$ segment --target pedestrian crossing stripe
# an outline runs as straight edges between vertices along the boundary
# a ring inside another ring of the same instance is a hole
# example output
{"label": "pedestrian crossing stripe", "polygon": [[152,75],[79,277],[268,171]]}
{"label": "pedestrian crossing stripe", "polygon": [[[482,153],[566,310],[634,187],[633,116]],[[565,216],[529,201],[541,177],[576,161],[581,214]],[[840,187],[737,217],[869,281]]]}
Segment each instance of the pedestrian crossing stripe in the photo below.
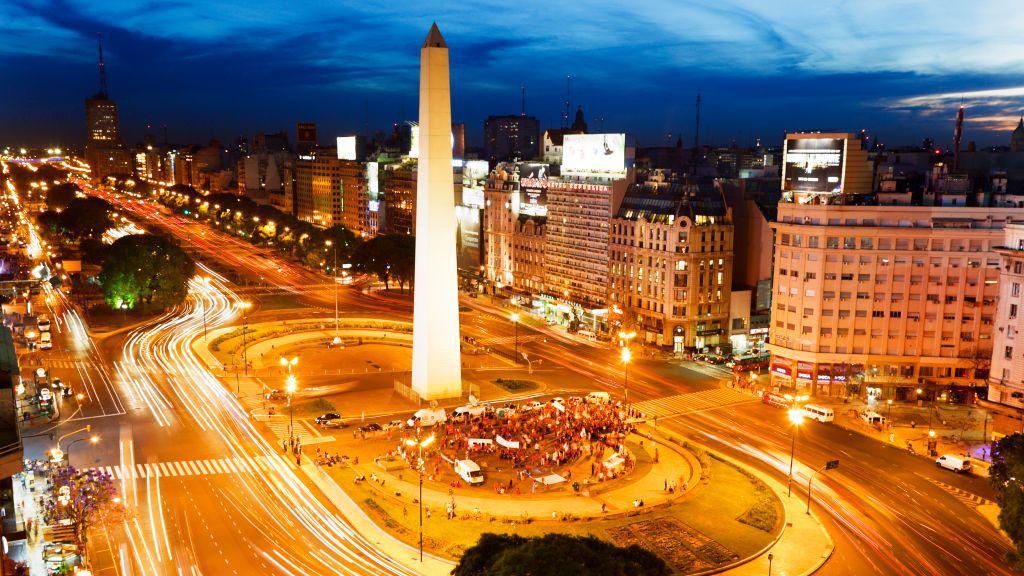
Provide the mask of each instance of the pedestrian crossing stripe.
{"label": "pedestrian crossing stripe", "polygon": [[[294,435],[302,445],[330,442],[335,440],[334,436],[328,435],[321,435],[318,433],[314,433],[307,429],[304,421],[296,420],[294,427]],[[284,439],[289,437],[289,425],[288,421],[279,421],[276,420],[264,422],[278,439]]]}
{"label": "pedestrian crossing stripe", "polygon": [[930,482],[937,486],[971,508],[977,508],[984,505],[994,505],[992,501],[967,491],[948,484],[941,481],[930,478],[925,478]]}
{"label": "pedestrian crossing stripe", "polygon": [[267,457],[238,457],[234,458],[209,459],[145,463],[137,463],[134,467],[120,466],[106,466],[91,468],[105,473],[118,480],[132,477],[141,479],[159,477],[175,477],[235,474],[255,472],[271,472],[277,469],[274,465],[269,462]]}
{"label": "pedestrian crossing stripe", "polygon": [[748,394],[727,388],[722,388],[682,394],[634,403],[632,407],[639,411],[646,417],[665,417],[685,414],[749,402],[756,402],[757,399]]}

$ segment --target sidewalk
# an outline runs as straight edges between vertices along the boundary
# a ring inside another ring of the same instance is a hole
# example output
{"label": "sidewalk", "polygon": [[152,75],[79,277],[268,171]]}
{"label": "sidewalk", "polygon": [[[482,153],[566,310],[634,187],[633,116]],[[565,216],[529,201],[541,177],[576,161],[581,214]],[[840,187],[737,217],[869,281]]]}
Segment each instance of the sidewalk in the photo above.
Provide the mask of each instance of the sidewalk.
{"label": "sidewalk", "polygon": [[[754,557],[742,560],[735,566],[719,573],[734,576],[762,576],[769,573],[769,565],[772,574],[791,576],[805,576],[815,573],[829,559],[835,547],[834,542],[824,526],[813,512],[808,515],[805,501],[796,493],[789,497],[785,496],[786,484],[757,469],[743,466],[740,462],[718,452],[713,452],[721,459],[753,474],[777,495],[784,508],[783,529],[778,538]],[[687,438],[690,444],[710,452],[707,448]]]}

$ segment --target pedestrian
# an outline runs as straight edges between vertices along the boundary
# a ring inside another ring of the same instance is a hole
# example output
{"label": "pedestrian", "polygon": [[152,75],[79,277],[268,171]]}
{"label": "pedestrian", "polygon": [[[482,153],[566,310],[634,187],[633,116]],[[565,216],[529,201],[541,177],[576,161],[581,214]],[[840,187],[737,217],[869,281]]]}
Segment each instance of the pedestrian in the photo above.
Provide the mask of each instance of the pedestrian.
{"label": "pedestrian", "polygon": [[301,457],[300,455],[296,455],[296,466],[301,466]]}
{"label": "pedestrian", "polygon": [[287,441],[286,439],[282,439],[282,449],[284,453],[287,453],[288,450]]}
{"label": "pedestrian", "polygon": [[668,490],[668,481],[666,478],[664,481],[664,485],[663,490],[667,492]]}

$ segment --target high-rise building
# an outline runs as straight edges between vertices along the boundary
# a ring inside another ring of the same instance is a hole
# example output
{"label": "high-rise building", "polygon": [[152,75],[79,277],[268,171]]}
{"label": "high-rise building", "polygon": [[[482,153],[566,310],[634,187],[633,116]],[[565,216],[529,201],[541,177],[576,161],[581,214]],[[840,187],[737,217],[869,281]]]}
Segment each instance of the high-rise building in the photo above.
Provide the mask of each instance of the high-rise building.
{"label": "high-rise building", "polygon": [[697,349],[720,349],[727,344],[733,262],[733,226],[720,184],[712,179],[686,180],[668,177],[663,172],[631,186],[611,222],[609,261],[609,304],[620,311],[620,329],[635,331],[642,342],[661,347],[671,347],[674,352]]}
{"label": "high-rise building", "polygon": [[525,115],[516,115],[489,116],[484,122],[484,144],[486,159],[493,164],[498,162],[509,161],[531,160],[538,156],[540,149],[540,126],[538,118]]}
{"label": "high-rise building", "polygon": [[295,196],[296,214],[298,218],[323,228],[329,228],[340,223],[359,235],[364,231],[367,207],[366,192],[366,173],[362,162],[338,159],[335,149],[321,149],[309,155],[300,156],[296,164],[296,191]]}
{"label": "high-rise building", "polygon": [[994,326],[992,353],[987,397],[989,401],[1024,409],[1024,301],[1021,296],[1024,283],[1024,224],[1008,224],[1005,229],[1004,241],[994,249],[999,257],[999,294]]}
{"label": "high-rise building", "polygon": [[87,128],[87,139],[85,157],[91,168],[91,177],[101,179],[114,174],[126,176],[133,174],[133,160],[131,152],[123,143],[120,136],[116,103],[108,97],[105,68],[103,57],[102,44],[98,44],[99,55],[98,64],[100,91],[85,101],[85,109]]}
{"label": "high-rise building", "polygon": [[[483,223],[484,247],[484,272],[486,277],[497,285],[525,294],[539,294],[545,291],[545,231],[547,223],[546,200],[539,195],[542,188],[533,186],[536,172],[532,165],[500,164],[491,172],[484,189],[485,197]],[[527,187],[521,187],[521,180],[526,180]]]}
{"label": "high-rise building", "polygon": [[314,122],[298,122],[296,129],[296,145],[297,151],[301,154],[308,153],[314,150],[318,146],[317,131],[317,124]]}

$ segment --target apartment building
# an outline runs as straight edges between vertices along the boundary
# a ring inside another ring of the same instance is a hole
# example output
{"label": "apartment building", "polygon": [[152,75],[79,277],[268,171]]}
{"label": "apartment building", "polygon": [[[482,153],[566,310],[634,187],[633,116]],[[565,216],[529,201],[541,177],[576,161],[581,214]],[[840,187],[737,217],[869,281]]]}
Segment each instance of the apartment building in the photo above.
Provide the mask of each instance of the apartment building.
{"label": "apartment building", "polygon": [[485,200],[483,231],[486,238],[485,244],[484,267],[485,277],[497,286],[508,287],[516,292],[534,294],[544,292],[544,265],[546,216],[524,213],[520,213],[520,186],[514,165],[502,164],[490,174],[484,188]]}
{"label": "apartment building", "polygon": [[987,400],[1024,409],[1024,304],[1021,294],[1024,283],[1024,225],[1011,224],[1006,226],[1004,240],[995,250],[999,257],[999,294],[993,338],[993,347]]}
{"label": "apartment building", "polygon": [[728,325],[733,264],[733,225],[719,183],[712,179],[702,179],[694,182],[657,179],[631,185],[610,225],[609,274],[609,297],[611,308],[621,310],[621,329],[634,331],[645,343],[677,351],[720,348],[728,342]]}
{"label": "apartment building", "polygon": [[320,227],[329,228],[338,224],[344,225],[358,235],[366,228],[367,198],[366,171],[361,162],[338,159],[333,150],[326,150],[315,154],[300,156],[296,164],[296,217]]}
{"label": "apartment building", "polygon": [[774,386],[830,396],[861,396],[916,400],[918,387],[922,398],[966,403],[989,379],[1000,275],[1000,254],[996,248],[1004,245],[1005,226],[1021,216],[1017,209],[931,206],[880,206],[805,204],[781,202],[774,228],[773,301],[771,315],[771,381]]}

